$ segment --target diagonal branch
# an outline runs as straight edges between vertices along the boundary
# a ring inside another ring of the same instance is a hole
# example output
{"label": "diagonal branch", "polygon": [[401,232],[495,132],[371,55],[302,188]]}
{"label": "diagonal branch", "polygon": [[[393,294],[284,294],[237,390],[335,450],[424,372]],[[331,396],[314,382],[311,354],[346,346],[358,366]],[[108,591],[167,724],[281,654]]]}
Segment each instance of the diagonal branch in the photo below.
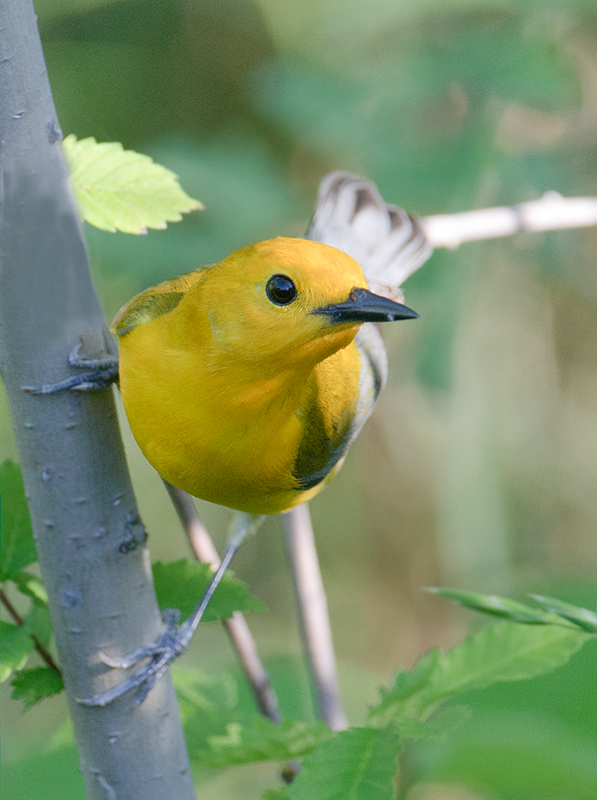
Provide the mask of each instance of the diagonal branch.
{"label": "diagonal branch", "polygon": [[[253,638],[243,614],[236,611],[232,617],[221,621],[238,656],[261,712],[276,724],[281,724],[281,714],[277,698],[269,676],[260,658]],[[214,570],[218,568],[220,561],[216,548],[194,505],[192,498],[186,493],[163,481],[184,528],[196,557],[200,562],[210,564]]]}

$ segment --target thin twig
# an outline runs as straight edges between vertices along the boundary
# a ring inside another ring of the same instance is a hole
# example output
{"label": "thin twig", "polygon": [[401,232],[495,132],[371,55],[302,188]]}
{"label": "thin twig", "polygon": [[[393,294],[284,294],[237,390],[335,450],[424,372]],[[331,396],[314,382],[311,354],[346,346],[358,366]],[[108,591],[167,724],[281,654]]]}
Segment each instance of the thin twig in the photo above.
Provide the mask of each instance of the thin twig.
{"label": "thin twig", "polygon": [[305,503],[282,516],[284,526],[287,557],[292,572],[303,642],[311,672],[320,716],[333,731],[345,730],[349,725],[342,705],[326,597],[318,561],[309,509]]}
{"label": "thin twig", "polygon": [[[242,613],[236,611],[231,618],[221,621],[239,658],[261,712],[276,724],[281,724],[281,714],[277,698],[269,676],[259,656],[254,640]],[[214,571],[219,566],[220,560],[217,551],[209,534],[199,516],[192,499],[189,495],[164,481],[166,487],[185,530],[197,559],[203,563],[210,564]]]}
{"label": "thin twig", "polygon": [[[38,639],[33,633],[29,633],[35,645],[35,649],[43,660],[46,662],[47,666],[57,673],[61,678],[61,671],[55,662],[48,650],[40,643]],[[16,610],[5,593],[4,590],[0,589],[0,600],[18,626],[24,627],[25,621]]]}
{"label": "thin twig", "polygon": [[421,221],[428,240],[433,247],[455,249],[465,242],[504,237],[523,231],[538,232],[579,228],[597,225],[597,197],[580,197],[566,198],[554,191],[548,191],[540,199],[508,207],[504,206],[450,214],[442,214],[423,217]]}

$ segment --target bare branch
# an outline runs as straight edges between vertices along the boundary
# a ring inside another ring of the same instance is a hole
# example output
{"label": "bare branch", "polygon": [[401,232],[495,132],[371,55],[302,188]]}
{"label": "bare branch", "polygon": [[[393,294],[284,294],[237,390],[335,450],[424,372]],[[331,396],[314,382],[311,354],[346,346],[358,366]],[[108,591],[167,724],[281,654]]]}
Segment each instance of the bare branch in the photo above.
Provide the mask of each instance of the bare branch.
{"label": "bare branch", "polygon": [[308,505],[304,504],[282,515],[285,532],[287,559],[292,571],[303,643],[311,671],[320,716],[332,730],[345,730],[349,725],[342,705],[326,598],[320,571]]}
{"label": "bare branch", "polygon": [[521,231],[538,232],[579,228],[597,225],[597,198],[591,197],[566,198],[554,191],[546,192],[540,199],[508,207],[504,206],[451,214],[442,214],[423,217],[421,221],[428,240],[434,248],[442,248],[455,249],[465,242],[510,236]]}
{"label": "bare branch", "polygon": [[[278,701],[269,676],[259,656],[254,640],[242,613],[236,611],[232,618],[221,621],[238,656],[261,712],[276,724],[280,724],[281,716]],[[189,495],[164,481],[164,483],[198,560],[211,565],[212,569],[216,570],[220,564],[220,559],[210,535],[199,516],[192,499]]]}

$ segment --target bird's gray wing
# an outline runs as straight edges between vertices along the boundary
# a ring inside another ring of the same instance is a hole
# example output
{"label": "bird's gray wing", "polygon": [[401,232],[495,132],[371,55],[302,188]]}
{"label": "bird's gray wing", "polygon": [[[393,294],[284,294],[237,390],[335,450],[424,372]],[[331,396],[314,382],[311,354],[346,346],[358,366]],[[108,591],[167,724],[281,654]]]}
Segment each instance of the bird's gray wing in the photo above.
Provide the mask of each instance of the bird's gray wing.
{"label": "bird's gray wing", "polygon": [[386,204],[373,181],[347,172],[337,171],[325,176],[321,182],[314,214],[306,234],[306,238],[336,247],[351,256],[360,264],[372,290],[380,293],[379,285],[389,287],[391,294],[396,292],[409,275],[418,269],[431,255],[433,249],[425,236],[420,220],[396,206]]}

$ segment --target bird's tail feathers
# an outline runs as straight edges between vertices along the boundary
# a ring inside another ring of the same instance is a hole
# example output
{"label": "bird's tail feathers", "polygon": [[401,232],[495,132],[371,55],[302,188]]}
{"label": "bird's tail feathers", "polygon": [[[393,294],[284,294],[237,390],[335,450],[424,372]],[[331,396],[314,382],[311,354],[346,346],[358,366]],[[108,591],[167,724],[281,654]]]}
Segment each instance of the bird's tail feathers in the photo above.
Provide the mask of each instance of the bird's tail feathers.
{"label": "bird's tail feathers", "polygon": [[399,286],[431,256],[432,248],[425,235],[419,220],[398,207],[386,204],[373,181],[344,171],[336,171],[325,176],[321,182],[314,214],[305,237],[335,247],[349,255],[359,262],[372,290],[393,297],[400,297]]}

